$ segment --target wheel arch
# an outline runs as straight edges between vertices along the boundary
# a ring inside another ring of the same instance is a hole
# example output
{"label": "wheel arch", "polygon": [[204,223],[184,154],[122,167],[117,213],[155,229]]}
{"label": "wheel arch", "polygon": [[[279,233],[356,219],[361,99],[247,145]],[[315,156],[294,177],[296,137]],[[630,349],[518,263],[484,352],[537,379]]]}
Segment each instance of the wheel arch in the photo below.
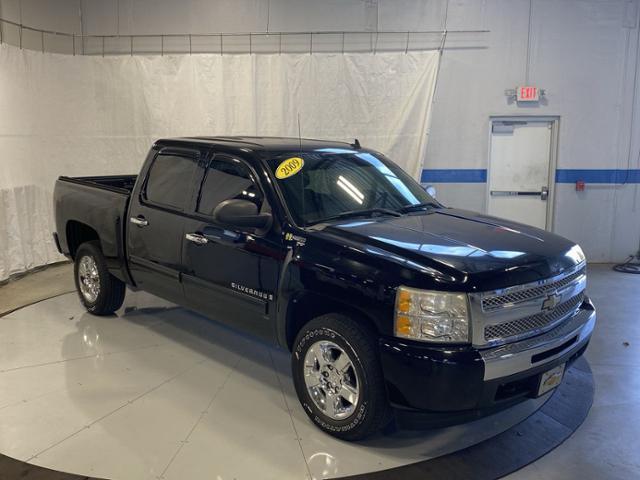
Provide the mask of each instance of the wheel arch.
{"label": "wheel arch", "polygon": [[310,321],[322,315],[333,313],[343,314],[355,319],[366,328],[377,334],[379,331],[374,320],[363,311],[337,298],[308,291],[304,291],[289,300],[287,310],[285,324],[286,347],[290,351],[292,351],[294,341],[301,328]]}
{"label": "wheel arch", "polygon": [[99,235],[95,229],[85,223],[74,220],[69,220],[66,225],[65,229],[67,244],[70,255],[74,260],[78,249],[83,242],[96,241],[100,244],[100,239]]}

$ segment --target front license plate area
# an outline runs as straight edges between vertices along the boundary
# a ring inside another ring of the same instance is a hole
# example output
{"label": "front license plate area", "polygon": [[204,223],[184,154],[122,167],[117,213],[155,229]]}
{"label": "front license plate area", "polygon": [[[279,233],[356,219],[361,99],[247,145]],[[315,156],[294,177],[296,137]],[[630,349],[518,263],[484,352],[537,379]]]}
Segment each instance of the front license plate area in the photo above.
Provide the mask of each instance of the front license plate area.
{"label": "front license plate area", "polygon": [[537,395],[540,396],[557,387],[561,383],[563,376],[565,368],[565,364],[561,364],[554,368],[543,373],[541,376],[540,382],[538,387],[538,391]]}

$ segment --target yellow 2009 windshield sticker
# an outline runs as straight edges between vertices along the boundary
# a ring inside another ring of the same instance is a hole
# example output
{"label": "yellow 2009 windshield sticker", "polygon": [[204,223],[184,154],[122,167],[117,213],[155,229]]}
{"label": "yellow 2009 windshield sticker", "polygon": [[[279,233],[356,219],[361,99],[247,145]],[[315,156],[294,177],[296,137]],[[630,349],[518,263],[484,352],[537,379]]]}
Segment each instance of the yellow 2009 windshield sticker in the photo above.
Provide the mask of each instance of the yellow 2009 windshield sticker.
{"label": "yellow 2009 windshield sticker", "polygon": [[275,174],[278,179],[285,179],[294,175],[298,173],[302,168],[304,164],[304,160],[299,157],[293,157],[285,160],[279,164],[276,170]]}

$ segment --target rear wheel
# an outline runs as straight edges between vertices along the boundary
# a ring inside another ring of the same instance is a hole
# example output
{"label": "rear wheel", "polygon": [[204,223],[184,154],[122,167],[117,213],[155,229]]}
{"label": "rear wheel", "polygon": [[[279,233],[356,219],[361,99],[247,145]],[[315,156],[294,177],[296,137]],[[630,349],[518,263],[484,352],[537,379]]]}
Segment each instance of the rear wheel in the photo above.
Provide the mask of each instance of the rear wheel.
{"label": "rear wheel", "polygon": [[78,248],[75,258],[75,284],[81,301],[88,311],[96,315],[106,315],[111,314],[121,307],[124,300],[126,288],[125,283],[110,274],[98,242],[93,241],[84,243]]}
{"label": "rear wheel", "polygon": [[303,327],[295,340],[292,358],[293,379],[300,402],[311,420],[325,432],[345,440],[360,440],[382,429],[390,421],[390,409],[387,398],[382,371],[377,353],[375,335],[348,316],[336,314],[329,314],[314,319]]}

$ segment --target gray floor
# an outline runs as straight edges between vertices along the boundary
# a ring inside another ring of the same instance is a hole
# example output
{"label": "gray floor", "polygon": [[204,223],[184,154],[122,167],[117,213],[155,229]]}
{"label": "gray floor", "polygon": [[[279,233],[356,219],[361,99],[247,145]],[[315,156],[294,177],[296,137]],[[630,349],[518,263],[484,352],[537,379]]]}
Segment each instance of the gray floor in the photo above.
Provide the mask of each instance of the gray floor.
{"label": "gray floor", "polygon": [[[512,475],[509,479],[561,479],[572,478],[589,479],[618,478],[623,479],[640,478],[640,449],[637,442],[637,432],[640,424],[640,333],[637,311],[640,307],[640,276],[613,272],[610,265],[594,265],[589,268],[589,293],[598,309],[598,325],[587,354],[595,378],[596,394],[592,410],[584,424],[561,446],[535,463]],[[64,291],[70,288],[70,265],[63,265],[30,275],[0,287],[0,312],[9,310],[19,303],[26,304],[47,297],[50,291]],[[314,477],[325,476],[315,473],[313,462],[316,450],[323,453],[325,461],[330,448],[324,444],[306,448],[311,457],[306,459]],[[380,464],[378,468],[391,467],[398,459],[384,460],[383,450],[374,445],[363,450],[372,453]],[[361,468],[345,468],[344,464],[338,471],[326,473],[356,473]],[[64,467],[64,457],[58,455],[53,463],[63,462],[59,466]],[[300,428],[305,428],[305,420],[302,414],[299,419]],[[309,439],[317,438],[309,430],[303,436]],[[77,461],[77,455],[71,455],[69,467]],[[415,460],[405,452],[404,461]],[[56,310],[54,301],[46,310]],[[77,308],[77,301],[73,301],[73,308]],[[7,437],[14,448],[15,443]],[[68,378],[68,370],[63,377]]]}
{"label": "gray floor", "polygon": [[582,480],[593,479],[636,479],[640,478],[640,285],[640,275],[618,273],[611,270],[611,265],[590,265],[588,275],[588,291],[598,310],[598,323],[586,355],[593,372],[596,388],[594,403],[590,413],[583,425],[561,446],[531,465],[507,477],[511,480],[518,479],[559,479],[578,478]]}
{"label": "gray floor", "polygon": [[11,311],[29,304],[63,293],[73,291],[75,287],[72,273],[74,268],[71,263],[64,262],[51,265],[45,268],[24,274],[6,281],[0,284],[0,316],[4,315]]}

